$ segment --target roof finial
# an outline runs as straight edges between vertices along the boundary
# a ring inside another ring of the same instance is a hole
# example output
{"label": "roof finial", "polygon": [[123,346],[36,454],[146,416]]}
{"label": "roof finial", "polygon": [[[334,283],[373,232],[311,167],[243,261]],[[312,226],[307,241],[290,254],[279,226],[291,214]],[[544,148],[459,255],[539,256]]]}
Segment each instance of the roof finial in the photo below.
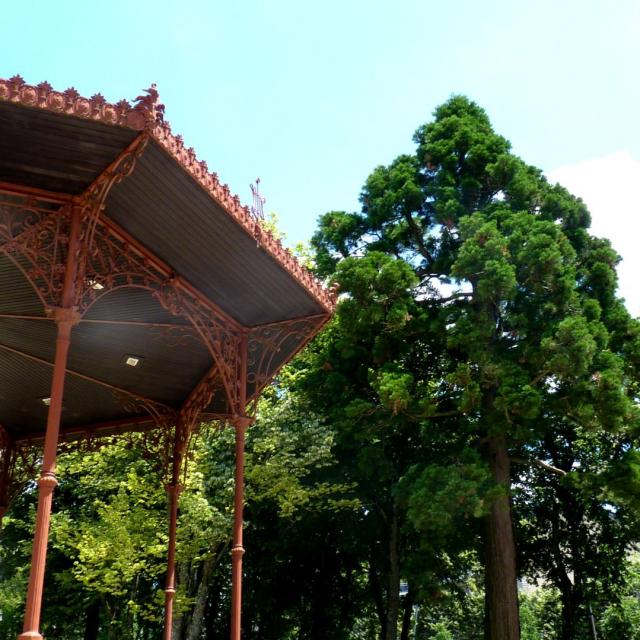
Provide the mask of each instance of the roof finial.
{"label": "roof finial", "polygon": [[255,221],[260,221],[264,220],[264,215],[263,206],[266,200],[260,192],[259,188],[260,182],[260,178],[257,178],[254,186],[253,182],[250,186],[253,196],[253,205],[251,208],[251,213]]}
{"label": "roof finial", "polygon": [[160,123],[164,122],[164,114],[165,108],[163,104],[159,102],[159,93],[156,85],[154,82],[149,88],[144,90],[145,95],[140,95],[134,99],[134,104],[135,102],[134,110],[141,113],[150,121]]}

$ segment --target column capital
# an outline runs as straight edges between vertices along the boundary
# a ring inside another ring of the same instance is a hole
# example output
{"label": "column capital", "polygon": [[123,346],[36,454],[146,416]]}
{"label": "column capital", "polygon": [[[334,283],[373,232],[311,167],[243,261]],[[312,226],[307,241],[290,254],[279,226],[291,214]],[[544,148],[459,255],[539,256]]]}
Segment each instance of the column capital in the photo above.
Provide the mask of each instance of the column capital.
{"label": "column capital", "polygon": [[73,327],[79,323],[81,319],[81,315],[75,307],[66,308],[64,307],[49,307],[46,311],[47,315],[53,319],[57,324],[67,324]]}
{"label": "column capital", "polygon": [[37,481],[39,487],[45,490],[53,491],[58,485],[58,481],[56,475],[51,472],[45,472]]}

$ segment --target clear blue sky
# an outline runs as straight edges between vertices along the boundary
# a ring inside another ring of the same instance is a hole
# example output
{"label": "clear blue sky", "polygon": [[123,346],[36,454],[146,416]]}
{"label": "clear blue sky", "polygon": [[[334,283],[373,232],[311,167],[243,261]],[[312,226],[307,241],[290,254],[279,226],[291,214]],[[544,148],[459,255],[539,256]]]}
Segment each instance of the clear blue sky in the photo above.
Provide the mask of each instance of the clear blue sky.
{"label": "clear blue sky", "polygon": [[640,2],[633,0],[514,0],[278,1],[124,1],[92,2],[23,0],[3,5],[0,46],[0,77],[21,73],[30,84],[46,79],[60,90],[72,85],[87,97],[100,90],[108,99],[133,98],[152,82],[157,82],[171,125],[246,203],[250,200],[249,182],[260,175],[268,211],[276,210],[290,241],[304,240],[312,234],[317,216],[328,209],[356,209],[359,190],[371,169],[412,148],[411,135],[451,93],[467,93],[487,110],[497,129],[512,141],[516,153],[547,171],[624,151],[634,161],[640,160],[640,136],[637,125],[640,100]]}

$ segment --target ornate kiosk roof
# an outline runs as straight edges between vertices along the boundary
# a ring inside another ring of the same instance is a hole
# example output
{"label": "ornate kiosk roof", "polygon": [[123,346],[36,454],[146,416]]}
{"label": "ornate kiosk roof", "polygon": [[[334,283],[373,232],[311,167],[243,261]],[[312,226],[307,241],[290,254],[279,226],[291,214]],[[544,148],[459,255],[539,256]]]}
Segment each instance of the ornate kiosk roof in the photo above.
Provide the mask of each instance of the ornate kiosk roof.
{"label": "ornate kiosk roof", "polygon": [[[255,397],[274,375],[328,320],[336,303],[334,293],[324,288],[229,190],[171,130],[154,86],[133,102],[109,103],[99,94],[83,99],[73,88],[57,93],[46,82],[32,87],[18,77],[0,81],[0,424],[13,440],[40,438],[44,434],[56,336],[55,314],[63,304],[69,247],[77,246],[77,269],[74,273],[72,308],[79,314],[70,345],[61,429],[62,437],[135,428],[192,410],[213,418],[242,414],[243,404]],[[73,215],[80,220],[77,245],[71,240]]]}

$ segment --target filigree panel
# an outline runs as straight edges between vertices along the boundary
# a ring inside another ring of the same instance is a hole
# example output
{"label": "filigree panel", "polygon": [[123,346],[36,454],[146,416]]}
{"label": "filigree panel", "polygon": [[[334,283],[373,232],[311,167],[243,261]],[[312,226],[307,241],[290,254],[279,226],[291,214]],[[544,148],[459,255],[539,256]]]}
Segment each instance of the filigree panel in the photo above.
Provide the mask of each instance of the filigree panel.
{"label": "filigree panel", "polygon": [[221,390],[222,386],[222,382],[215,367],[208,372],[198,384],[187,399],[180,411],[180,418],[182,423],[188,426],[188,430],[193,430],[202,412],[209,406],[217,392]]}
{"label": "filigree panel", "polygon": [[27,441],[16,443],[10,438],[4,428],[0,427],[0,516],[4,514],[13,501],[20,493],[28,483],[34,481],[38,473],[42,457],[41,447]]}
{"label": "filigree panel", "polygon": [[277,373],[289,358],[291,354],[295,353],[311,339],[326,320],[326,316],[306,318],[256,327],[249,333],[248,346],[248,365],[247,382],[251,390],[250,397],[255,397]]}
{"label": "filigree panel", "polygon": [[45,306],[56,306],[60,304],[69,238],[70,211],[69,207],[32,197],[16,196],[0,192],[0,251],[11,258],[33,285]]}

